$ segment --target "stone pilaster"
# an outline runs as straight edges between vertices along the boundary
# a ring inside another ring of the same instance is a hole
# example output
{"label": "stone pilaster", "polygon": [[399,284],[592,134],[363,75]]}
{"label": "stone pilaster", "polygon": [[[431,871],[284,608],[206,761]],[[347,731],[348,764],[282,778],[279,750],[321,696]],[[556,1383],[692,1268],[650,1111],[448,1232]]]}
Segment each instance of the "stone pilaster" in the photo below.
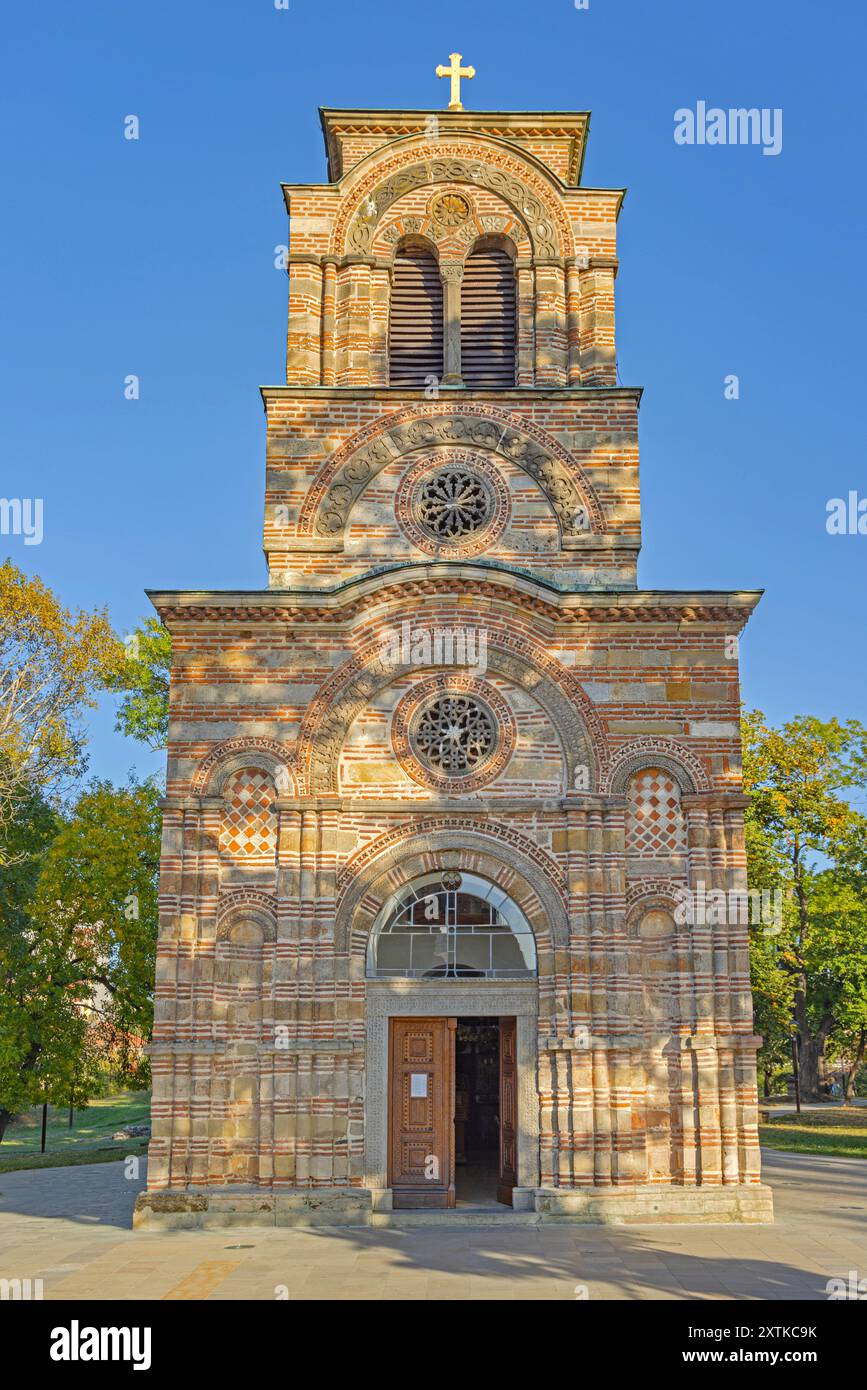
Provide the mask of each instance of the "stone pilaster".
{"label": "stone pilaster", "polygon": [[370,284],[370,345],[369,380],[371,386],[386,386],[388,382],[388,330],[391,283],[391,267],[377,264],[371,271]]}
{"label": "stone pilaster", "polygon": [[519,261],[517,265],[517,386],[522,387],[532,387],[535,383],[535,278],[532,263]]}
{"label": "stone pilaster", "polygon": [[287,381],[297,385],[318,385],[320,380],[320,316],[322,304],[322,269],[315,257],[294,257],[289,255],[289,306],[286,367]]}
{"label": "stone pilaster", "polygon": [[337,384],[344,387],[353,386],[365,387],[370,384],[371,276],[373,262],[348,257],[338,276],[336,311],[336,344]]}
{"label": "stone pilaster", "polygon": [[593,258],[586,269],[581,268],[579,278],[580,295],[579,318],[579,334],[582,383],[586,385],[610,386],[616,384],[616,359],[614,315],[614,266]]}
{"label": "stone pilaster", "polygon": [[535,385],[540,386],[565,386],[567,382],[566,310],[565,276],[562,264],[536,261],[535,270]]}
{"label": "stone pilaster", "polygon": [[333,259],[323,261],[322,272],[321,334],[321,383],[325,386],[333,386],[336,382],[335,343],[336,303],[336,278],[337,274],[336,263]]}

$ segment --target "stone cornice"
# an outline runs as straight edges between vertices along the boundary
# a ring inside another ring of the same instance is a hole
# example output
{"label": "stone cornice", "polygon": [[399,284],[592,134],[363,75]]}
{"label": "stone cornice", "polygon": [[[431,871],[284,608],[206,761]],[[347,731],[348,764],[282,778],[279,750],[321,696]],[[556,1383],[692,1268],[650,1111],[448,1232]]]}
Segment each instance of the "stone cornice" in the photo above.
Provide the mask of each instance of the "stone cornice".
{"label": "stone cornice", "polygon": [[[761,1046],[763,1039],[753,1034],[744,1033],[670,1035],[663,1047],[663,1054],[683,1052],[715,1052],[728,1049],[735,1050],[755,1051]],[[646,1039],[640,1034],[633,1035],[612,1033],[602,1034],[592,1034],[588,1032],[581,1035],[549,1036],[542,1041],[546,1051],[575,1051],[586,1052],[642,1049],[646,1045]]]}
{"label": "stone cornice", "polygon": [[[474,389],[463,386],[450,387],[441,385],[439,401],[454,400],[455,404],[466,401],[483,401],[508,407],[512,402],[522,406],[542,400],[561,401],[565,399],[622,399],[640,402],[644,388],[628,386],[515,387],[504,390]],[[258,388],[265,404],[272,400],[320,399],[325,400],[362,400],[379,399],[391,402],[428,402],[424,388],[415,389],[382,387],[297,385],[263,384]]]}
{"label": "stone cornice", "polygon": [[252,591],[146,591],[164,623],[213,622],[333,623],[350,622],[366,607],[382,605],[386,595],[396,603],[407,600],[422,604],[439,594],[453,594],[457,589],[468,600],[482,598],[505,602],[557,624],[628,624],[633,625],[701,623],[724,624],[726,632],[735,634],[745,625],[763,591],[677,591],[631,590],[563,591],[533,575],[465,562],[436,562],[425,565],[406,565],[351,579],[333,589],[256,590]]}
{"label": "stone cornice", "polygon": [[590,120],[590,112],[513,112],[464,110],[457,113],[442,109],[354,110],[320,108],[320,117],[326,149],[329,179],[334,183],[348,171],[343,158],[343,136],[383,135],[383,148],[395,140],[427,133],[432,118],[436,120],[440,138],[452,138],[459,135],[482,136],[503,140],[521,147],[522,140],[559,138],[568,143],[567,187],[580,184]]}
{"label": "stone cornice", "polygon": [[[394,259],[368,255],[325,253],[311,251],[287,252],[284,258],[287,270],[295,265],[319,267],[332,266],[338,269],[351,266],[363,266],[392,272]],[[515,261],[516,270],[546,267],[588,269],[611,269],[616,276],[619,268],[619,258],[613,255],[594,254],[585,258],[578,253],[565,256],[529,256]]]}
{"label": "stone cornice", "polygon": [[744,810],[750,805],[751,797],[741,792],[724,792],[713,789],[696,793],[686,793],[682,795],[681,803],[684,810]]}
{"label": "stone cornice", "polygon": [[[579,552],[586,554],[592,551],[603,553],[631,552],[637,554],[641,548],[641,537],[627,536],[611,533],[600,535],[581,533],[576,535],[562,537],[561,550],[572,553]],[[343,554],[345,549],[344,539],[319,536],[293,536],[287,540],[280,539],[269,533],[266,539],[265,551],[270,554],[286,555],[315,553],[320,554]],[[271,587],[279,590],[279,585]]]}
{"label": "stone cornice", "polygon": [[[587,793],[539,800],[526,797],[486,797],[479,795],[466,795],[459,798],[434,798],[409,802],[405,799],[360,797],[340,795],[278,796],[274,802],[274,809],[281,811],[338,811],[345,814],[370,814],[394,816],[413,824],[422,816],[450,816],[457,815],[499,817],[506,813],[522,816],[529,813],[561,817],[564,811],[579,812],[626,809],[626,799],[622,795]],[[178,796],[166,796],[160,799],[160,809],[177,811],[206,809],[221,810],[224,804],[222,796],[210,796],[185,793]]]}

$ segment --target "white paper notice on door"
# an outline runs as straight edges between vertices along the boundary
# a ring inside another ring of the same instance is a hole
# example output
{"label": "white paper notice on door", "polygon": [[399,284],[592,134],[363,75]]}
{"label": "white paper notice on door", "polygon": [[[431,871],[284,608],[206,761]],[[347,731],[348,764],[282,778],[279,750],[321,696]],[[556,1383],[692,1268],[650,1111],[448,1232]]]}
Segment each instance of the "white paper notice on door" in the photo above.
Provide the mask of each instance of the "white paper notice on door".
{"label": "white paper notice on door", "polygon": [[428,1094],[428,1075],[425,1073],[412,1073],[410,1094],[412,1098],[426,1098]]}

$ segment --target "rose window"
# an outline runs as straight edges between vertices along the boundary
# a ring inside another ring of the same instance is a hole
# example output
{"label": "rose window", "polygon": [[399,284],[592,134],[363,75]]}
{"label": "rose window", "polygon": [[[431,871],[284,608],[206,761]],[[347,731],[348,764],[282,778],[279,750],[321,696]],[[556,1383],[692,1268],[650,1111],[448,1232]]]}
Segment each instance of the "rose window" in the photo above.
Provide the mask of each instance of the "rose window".
{"label": "rose window", "polygon": [[495,750],[497,743],[497,731],[494,715],[484,704],[472,698],[459,695],[446,695],[438,698],[424,708],[416,720],[412,735],[414,752],[421,762],[432,770],[450,777],[468,776],[481,766]]}
{"label": "rose window", "polygon": [[443,468],[425,480],[419,490],[416,506],[417,518],[426,530],[439,540],[458,539],[478,531],[489,523],[493,510],[493,497],[485,481],[479,476],[460,468]]}

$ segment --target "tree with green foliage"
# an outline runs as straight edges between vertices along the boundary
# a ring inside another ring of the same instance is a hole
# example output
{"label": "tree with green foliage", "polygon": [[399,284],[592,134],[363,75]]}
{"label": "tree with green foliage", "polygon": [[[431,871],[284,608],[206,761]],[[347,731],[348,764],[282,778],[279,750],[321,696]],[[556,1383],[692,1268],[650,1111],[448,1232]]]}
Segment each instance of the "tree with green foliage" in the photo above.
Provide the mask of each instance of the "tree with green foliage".
{"label": "tree with green foliage", "polygon": [[113,1037],[127,1042],[114,1050],[118,1058],[128,1057],[128,1081],[142,1084],[140,1044],[150,1036],[156,937],[160,826],[159,789],[151,782],[119,788],[97,781],[81,793],[66,816],[52,811],[38,798],[18,808],[12,839],[17,860],[0,871],[0,977],[0,1140],[15,1112],[44,1100],[64,1103],[73,1084],[80,1096],[87,1092],[83,1074],[96,1065],[94,1022],[100,1020]]}
{"label": "tree with green foliage", "polygon": [[124,695],[118,709],[116,729],[156,749],[166,747],[168,728],[168,709],[171,656],[171,636],[155,617],[147,619],[117,647],[115,663],[106,674],[104,685],[107,690]]}
{"label": "tree with green foliage", "polygon": [[781,1049],[780,1021],[784,1001],[790,991],[792,1027],[797,1044],[802,1092],[805,1098],[818,1099],[825,1048],[835,1028],[864,1002],[865,898],[862,884],[852,879],[857,847],[867,842],[866,821],[851,805],[846,794],[867,784],[867,731],[857,721],[823,721],[811,716],[798,716],[777,729],[769,728],[761,712],[753,711],[743,719],[744,789],[752,796],[746,819],[750,886],[765,886],[761,880],[776,877],[787,901],[781,932],[772,939],[753,933],[753,977],[757,1000],[757,1022],[770,1026],[770,1045],[778,1056]]}
{"label": "tree with green foliage", "polygon": [[779,963],[777,939],[761,923],[750,928],[750,966],[755,1030],[762,1038],[762,1045],[757,1055],[757,1065],[762,1076],[764,1095],[772,1095],[774,1074],[791,1066],[791,1044],[794,983],[792,977]]}

